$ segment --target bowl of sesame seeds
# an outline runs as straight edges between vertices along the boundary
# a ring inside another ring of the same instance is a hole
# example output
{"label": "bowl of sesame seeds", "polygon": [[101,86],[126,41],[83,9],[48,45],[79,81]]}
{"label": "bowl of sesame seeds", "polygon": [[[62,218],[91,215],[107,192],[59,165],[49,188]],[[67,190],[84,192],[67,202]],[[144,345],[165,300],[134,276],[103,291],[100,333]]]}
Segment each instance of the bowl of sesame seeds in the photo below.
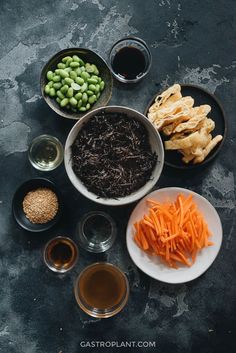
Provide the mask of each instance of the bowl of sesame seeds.
{"label": "bowl of sesame seeds", "polygon": [[55,184],[50,180],[43,178],[34,178],[23,183],[15,192],[12,202],[12,209],[15,220],[24,229],[31,232],[40,232],[45,231],[53,227],[58,221],[61,215],[62,209],[62,197]]}

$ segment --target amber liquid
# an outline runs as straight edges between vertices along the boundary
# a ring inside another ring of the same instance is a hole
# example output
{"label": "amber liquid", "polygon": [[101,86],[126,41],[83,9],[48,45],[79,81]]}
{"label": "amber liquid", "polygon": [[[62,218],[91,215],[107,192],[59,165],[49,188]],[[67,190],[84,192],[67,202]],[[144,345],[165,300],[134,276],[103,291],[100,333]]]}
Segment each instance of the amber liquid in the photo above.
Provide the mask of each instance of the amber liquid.
{"label": "amber liquid", "polygon": [[103,310],[115,307],[121,303],[125,296],[127,288],[126,281],[123,274],[117,269],[112,266],[105,264],[96,264],[96,265],[89,267],[86,271],[82,273],[79,283],[79,288],[80,296],[84,303],[89,307]]}
{"label": "amber liquid", "polygon": [[115,73],[120,75],[124,77],[124,78],[128,80],[135,79],[143,73],[145,69],[146,63],[145,58],[143,54],[140,50],[133,47],[126,47],[121,49],[116,53],[112,63],[112,67]]}
{"label": "amber liquid", "polygon": [[56,240],[51,243],[50,243],[47,249],[47,257],[50,263],[56,268],[69,268],[74,262],[76,258],[77,254],[76,248],[74,246],[69,240],[65,239],[54,239]]}

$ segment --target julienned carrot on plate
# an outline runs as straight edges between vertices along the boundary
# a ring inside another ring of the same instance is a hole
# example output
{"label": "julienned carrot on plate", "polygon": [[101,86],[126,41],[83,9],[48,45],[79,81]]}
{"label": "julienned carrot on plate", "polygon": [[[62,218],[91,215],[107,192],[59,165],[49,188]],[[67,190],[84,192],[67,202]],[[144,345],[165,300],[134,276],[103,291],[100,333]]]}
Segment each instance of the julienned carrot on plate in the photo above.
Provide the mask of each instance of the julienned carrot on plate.
{"label": "julienned carrot on plate", "polygon": [[180,193],[174,202],[161,203],[154,200],[148,199],[149,211],[142,219],[134,224],[135,230],[134,240],[141,249],[154,255],[158,256],[169,266],[177,269],[179,263],[190,267],[195,261],[198,253],[201,249],[215,244],[208,239],[211,235],[207,224],[193,199],[192,194],[187,197]]}

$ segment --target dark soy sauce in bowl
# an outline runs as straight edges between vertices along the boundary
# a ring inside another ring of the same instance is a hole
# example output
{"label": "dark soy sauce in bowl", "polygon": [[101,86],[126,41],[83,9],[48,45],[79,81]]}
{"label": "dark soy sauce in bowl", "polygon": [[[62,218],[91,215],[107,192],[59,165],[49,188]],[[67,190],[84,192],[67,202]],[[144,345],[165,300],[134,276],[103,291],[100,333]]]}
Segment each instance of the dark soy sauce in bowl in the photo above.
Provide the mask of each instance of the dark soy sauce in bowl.
{"label": "dark soy sauce in bowl", "polygon": [[139,81],[146,76],[150,69],[152,61],[151,53],[146,43],[142,39],[135,37],[125,37],[114,44],[111,49],[109,54],[110,68],[113,75],[118,81],[125,83],[135,83]]}
{"label": "dark soy sauce in bowl", "polygon": [[130,47],[125,47],[119,50],[114,57],[112,64],[112,67],[115,73],[122,76],[123,77],[128,80],[132,80],[137,78],[142,75],[145,69],[146,65],[146,61],[144,56],[142,52],[138,49],[134,47],[128,46]]}

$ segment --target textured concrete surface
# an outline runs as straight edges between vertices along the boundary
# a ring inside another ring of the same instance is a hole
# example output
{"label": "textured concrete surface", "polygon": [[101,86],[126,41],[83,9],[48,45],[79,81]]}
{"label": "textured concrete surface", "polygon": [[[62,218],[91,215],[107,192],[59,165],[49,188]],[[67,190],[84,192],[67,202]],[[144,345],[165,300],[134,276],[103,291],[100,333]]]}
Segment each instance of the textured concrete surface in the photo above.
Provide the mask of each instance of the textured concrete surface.
{"label": "textured concrete surface", "polygon": [[[0,353],[77,353],[81,351],[108,352],[112,349],[80,348],[81,341],[156,341],[156,349],[119,349],[126,352],[156,351],[162,353],[187,353],[191,352],[212,353],[235,352],[236,311],[236,268],[234,158],[236,151],[235,99],[236,79],[235,43],[236,37],[236,4],[234,0],[225,1],[143,0],[118,1],[110,0],[70,0],[46,1],[2,0],[0,8],[0,139],[1,165],[0,182]],[[223,103],[228,121],[228,137],[223,149],[217,159],[205,169],[188,175],[166,168],[157,186],[184,186],[202,194],[217,208],[223,223],[224,237],[220,253],[213,265],[202,277],[190,283],[176,286],[168,285],[152,280],[138,270],[128,256],[125,243],[125,226],[134,205],[117,209],[105,209],[116,219],[119,229],[118,238],[113,248],[104,255],[92,255],[81,251],[80,260],[76,268],[68,275],[57,276],[46,269],[42,261],[42,248],[49,238],[59,234],[75,237],[76,222],[85,211],[103,208],[87,200],[74,190],[67,178],[63,166],[49,174],[39,173],[30,166],[27,157],[27,148],[32,138],[42,133],[52,133],[64,142],[73,122],[64,120],[53,113],[40,97],[39,77],[42,66],[51,56],[62,48],[81,46],[94,49],[105,58],[113,42],[123,36],[132,34],[143,38],[151,48],[153,59],[152,69],[148,77],[136,86],[124,86],[116,83],[111,103],[126,105],[142,112],[151,96],[161,89],[175,82],[187,82],[199,84],[215,94]],[[129,303],[122,313],[108,320],[93,319],[82,313],[76,304],[72,289],[76,276],[88,263],[105,259],[117,265],[127,273],[131,288]],[[15,188],[25,180],[38,175],[49,177],[59,185],[65,200],[66,212],[60,224],[47,234],[30,234],[17,227],[11,215],[11,201]]]}

